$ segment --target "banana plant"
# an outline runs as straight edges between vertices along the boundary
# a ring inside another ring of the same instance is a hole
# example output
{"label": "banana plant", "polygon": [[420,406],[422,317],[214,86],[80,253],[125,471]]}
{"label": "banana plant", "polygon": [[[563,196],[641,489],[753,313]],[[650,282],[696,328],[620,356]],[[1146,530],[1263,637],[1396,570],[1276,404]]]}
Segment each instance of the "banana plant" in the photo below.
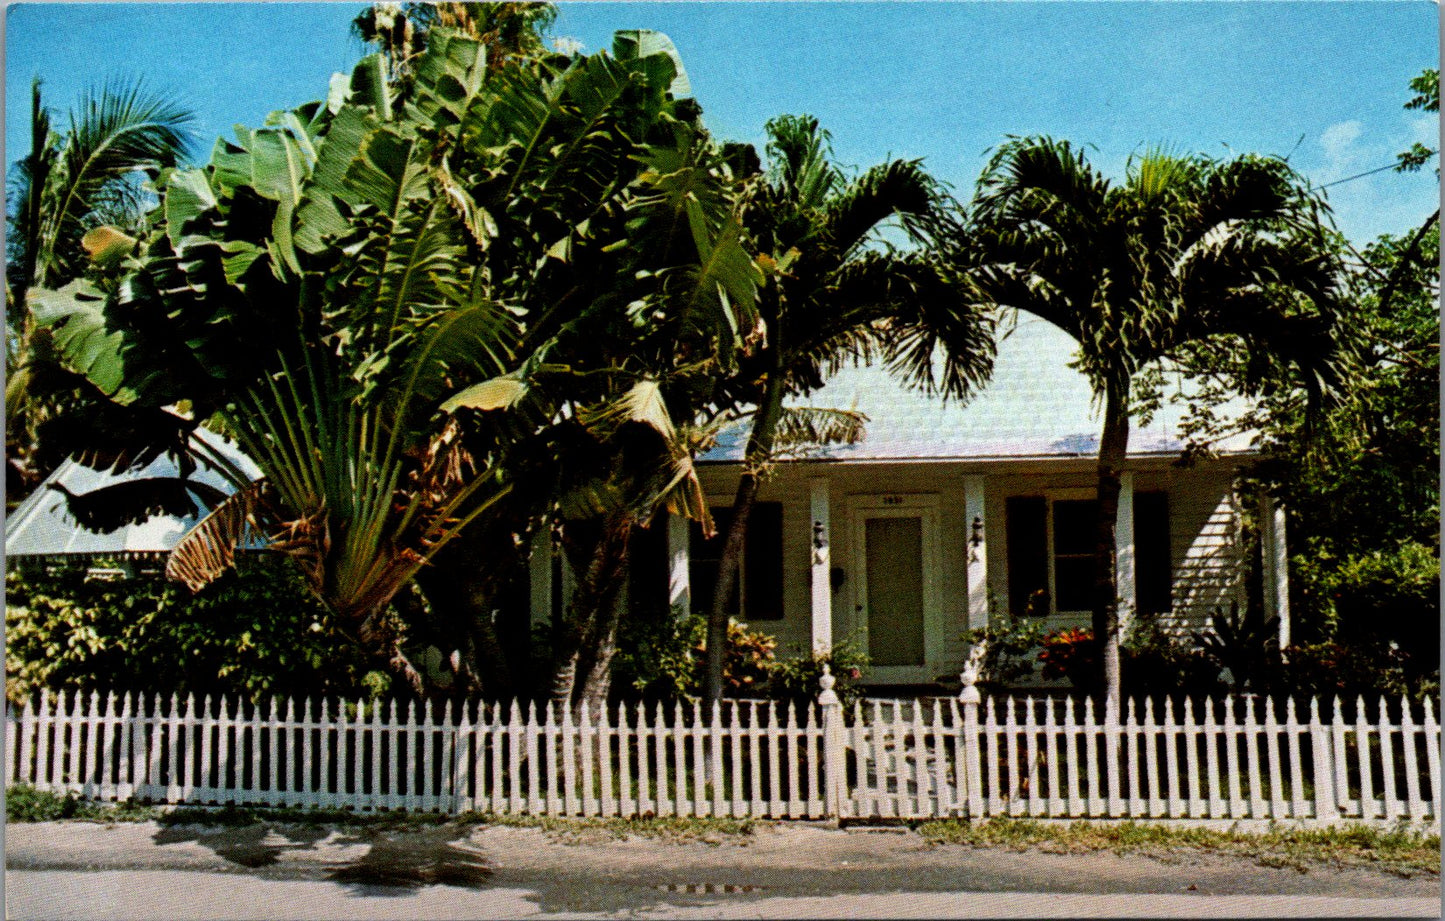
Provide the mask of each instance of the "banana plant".
{"label": "banana plant", "polygon": [[[232,565],[235,548],[254,530],[297,559],[315,591],[354,636],[420,689],[424,679],[403,648],[421,629],[393,617],[392,600],[446,545],[505,501],[549,514],[564,494],[621,494],[613,524],[624,529],[662,503],[703,515],[688,441],[698,375],[731,361],[757,331],[752,299],[760,274],[742,244],[737,195],[700,122],[670,43],[650,33],[620,38],[612,54],[511,61],[490,71],[478,41],[437,30],[402,96],[393,97],[375,55],[332,83],[327,99],[281,113],[216,145],[205,168],[172,172],[163,188],[164,225],[142,240],[106,242],[106,258],[125,260],[125,276],[113,292],[82,282],[32,297],[74,367],[119,406],[157,408],[181,404],[234,438],[265,475],[255,483],[236,475],[237,492],[180,543],[167,570],[197,590]],[[539,443],[575,449],[559,466],[584,470],[583,457],[610,457],[612,467],[518,499],[511,492]]]}

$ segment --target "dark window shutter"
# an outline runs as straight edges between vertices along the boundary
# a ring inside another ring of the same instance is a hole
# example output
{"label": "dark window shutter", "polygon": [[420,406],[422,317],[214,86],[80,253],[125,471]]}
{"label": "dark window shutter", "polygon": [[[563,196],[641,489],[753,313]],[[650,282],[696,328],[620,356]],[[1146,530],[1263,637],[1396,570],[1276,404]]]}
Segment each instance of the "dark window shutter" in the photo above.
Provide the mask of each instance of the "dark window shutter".
{"label": "dark window shutter", "polygon": [[650,619],[668,616],[669,610],[669,587],[670,573],[667,532],[668,528],[667,513],[663,512],[656,516],[648,528],[636,527],[630,539],[628,560],[629,566],[629,607],[632,614]]}
{"label": "dark window shutter", "polygon": [[[724,544],[731,517],[731,507],[712,507],[711,512],[716,530],[714,537],[704,539],[699,522],[690,522],[689,577],[691,597],[691,609],[693,613],[705,615],[710,612]],[[738,588],[735,584],[729,611],[736,614],[738,610]]]}
{"label": "dark window shutter", "polygon": [[784,564],[783,555],[783,515],[782,504],[778,502],[759,502],[754,505],[749,516],[744,557],[745,577],[744,613],[748,620],[780,620],[784,616],[783,599]]}
{"label": "dark window shutter", "polygon": [[1138,610],[1146,614],[1162,614],[1172,610],[1172,561],[1167,492],[1137,492],[1134,497],[1136,578],[1136,587]]}
{"label": "dark window shutter", "polygon": [[1036,496],[1017,496],[1006,499],[1006,535],[1010,613],[1019,616],[1031,613],[1041,615],[1049,613],[1047,590],[1048,580],[1047,509],[1045,498]]}

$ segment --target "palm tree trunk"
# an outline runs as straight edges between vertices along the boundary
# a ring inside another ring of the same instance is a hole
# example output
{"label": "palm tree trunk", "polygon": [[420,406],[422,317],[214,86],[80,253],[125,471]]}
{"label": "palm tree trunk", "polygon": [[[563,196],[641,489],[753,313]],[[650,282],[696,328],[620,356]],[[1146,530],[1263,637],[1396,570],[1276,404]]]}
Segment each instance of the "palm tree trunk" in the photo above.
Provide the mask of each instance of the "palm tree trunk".
{"label": "palm tree trunk", "polygon": [[581,691],[581,698],[589,703],[594,714],[605,704],[610,693],[611,663],[617,649],[616,644],[617,632],[624,609],[623,597],[620,590],[622,578],[614,579],[605,600],[591,641],[584,643],[583,650],[591,661],[585,672],[585,678]]}
{"label": "palm tree trunk", "polygon": [[602,529],[591,551],[587,570],[577,586],[569,607],[566,626],[560,633],[554,653],[552,698],[560,703],[570,704],[577,690],[579,673],[585,683],[595,669],[594,648],[603,638],[625,567],[627,543],[631,521],[624,516],[621,520],[609,521]]}
{"label": "palm tree trunk", "polygon": [[1120,626],[1118,612],[1117,560],[1116,532],[1122,469],[1126,461],[1130,424],[1127,401],[1127,390],[1110,384],[1105,393],[1104,427],[1098,456],[1097,521],[1092,622],[1101,665],[1105,700],[1120,701]]}
{"label": "palm tree trunk", "polygon": [[736,585],[748,520],[759,490],[761,469],[772,453],[778,424],[781,417],[785,383],[781,370],[775,367],[766,384],[762,401],[756,415],[745,454],[744,466],[732,506],[730,522],[720,561],[711,610],[708,615],[705,662],[704,700],[711,701],[721,700],[729,610],[728,602]]}

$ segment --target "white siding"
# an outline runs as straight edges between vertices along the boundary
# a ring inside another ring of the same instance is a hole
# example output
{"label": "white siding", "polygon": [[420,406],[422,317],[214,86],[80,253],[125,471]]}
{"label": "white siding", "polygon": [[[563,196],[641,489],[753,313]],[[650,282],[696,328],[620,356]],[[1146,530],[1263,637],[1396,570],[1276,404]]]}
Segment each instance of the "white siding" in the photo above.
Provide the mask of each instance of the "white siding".
{"label": "white siding", "polygon": [[[851,589],[857,566],[849,538],[853,525],[847,507],[848,496],[912,493],[935,494],[939,497],[942,561],[939,573],[943,630],[941,659],[928,664],[939,677],[956,673],[966,655],[968,626],[967,543],[970,524],[965,511],[964,475],[986,475],[985,527],[987,534],[987,567],[991,610],[1002,614],[1007,608],[1008,582],[1005,502],[1009,495],[1036,495],[1059,489],[1092,489],[1096,482],[1091,462],[1078,461],[1053,471],[1018,471],[1021,465],[919,464],[800,464],[780,467],[760,490],[759,500],[783,503],[784,619],[752,624],[777,638],[779,657],[802,654],[810,647],[811,549],[810,477],[828,476],[832,500],[830,528],[831,566],[843,569],[846,583],[832,594],[834,640],[861,642]],[[1242,591],[1237,512],[1232,497],[1232,468],[1222,464],[1176,469],[1154,463],[1151,469],[1136,470],[1135,491],[1168,491],[1174,614],[1169,620],[1172,629],[1187,630],[1202,625],[1216,605],[1226,608]],[[731,503],[737,469],[708,465],[700,471],[710,503],[723,507]],[[1053,626],[1088,626],[1086,616],[1050,619]]]}

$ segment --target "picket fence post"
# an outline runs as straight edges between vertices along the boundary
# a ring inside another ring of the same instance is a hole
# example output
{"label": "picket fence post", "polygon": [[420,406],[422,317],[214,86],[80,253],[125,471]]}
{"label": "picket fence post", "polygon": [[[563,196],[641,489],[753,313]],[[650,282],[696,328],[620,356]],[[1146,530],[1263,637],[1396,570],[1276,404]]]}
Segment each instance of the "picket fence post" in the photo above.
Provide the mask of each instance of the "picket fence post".
{"label": "picket fence post", "polygon": [[817,700],[822,716],[824,744],[823,784],[824,794],[824,814],[829,817],[842,819],[842,802],[846,778],[842,706],[835,689],[836,679],[832,674],[829,664],[824,663],[819,681],[820,691]]}
{"label": "picket fence post", "polygon": [[965,816],[971,820],[982,818],[984,812],[980,758],[978,708],[981,701],[981,694],[976,685],[978,674],[977,668],[965,668],[961,675],[962,687],[958,698],[962,711],[962,724],[964,755],[959,771],[962,786],[967,790]]}

